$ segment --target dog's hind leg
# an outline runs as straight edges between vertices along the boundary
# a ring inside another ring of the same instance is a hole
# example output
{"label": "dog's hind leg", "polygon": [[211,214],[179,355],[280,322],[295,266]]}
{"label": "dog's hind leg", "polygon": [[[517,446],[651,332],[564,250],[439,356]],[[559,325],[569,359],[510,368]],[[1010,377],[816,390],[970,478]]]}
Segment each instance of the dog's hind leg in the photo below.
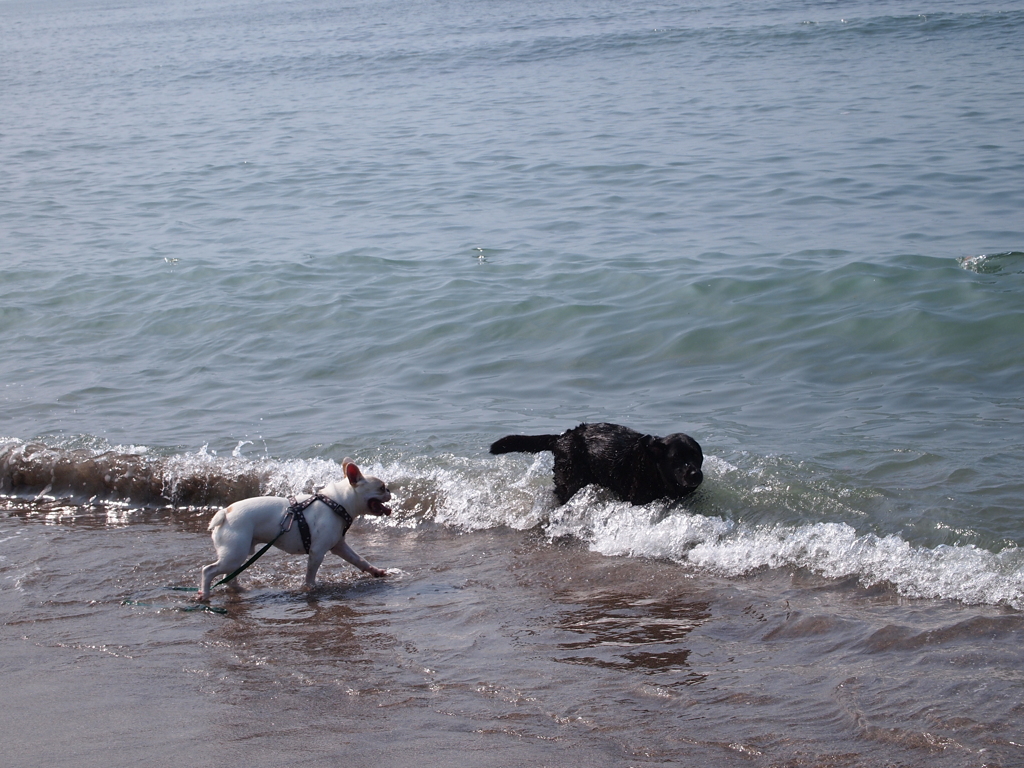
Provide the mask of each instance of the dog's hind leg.
{"label": "dog's hind leg", "polygon": [[202,568],[199,588],[197,594],[197,600],[203,601],[208,597],[213,579],[218,575],[226,575],[230,571],[221,565],[221,561],[219,558],[217,561]]}
{"label": "dog's hind leg", "polygon": [[315,585],[316,576],[326,554],[325,552],[319,552],[311,551],[308,559],[305,586],[306,589],[313,589]]}
{"label": "dog's hind leg", "polygon": [[[246,550],[239,546],[240,542],[221,542],[216,546],[218,558],[215,562],[203,567],[201,571],[200,583],[197,595],[197,600],[205,600],[209,595],[213,579],[219,575],[227,575],[241,566],[246,559]],[[247,549],[251,557],[255,547],[255,543]],[[237,590],[237,584],[234,580],[228,584]]]}

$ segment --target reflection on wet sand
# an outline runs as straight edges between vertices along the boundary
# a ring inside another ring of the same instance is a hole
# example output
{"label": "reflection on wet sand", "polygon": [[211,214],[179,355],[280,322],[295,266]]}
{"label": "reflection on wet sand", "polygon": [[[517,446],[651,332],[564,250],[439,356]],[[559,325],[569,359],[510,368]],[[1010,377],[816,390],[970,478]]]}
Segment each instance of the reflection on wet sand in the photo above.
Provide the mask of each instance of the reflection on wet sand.
{"label": "reflection on wet sand", "polygon": [[600,592],[586,596],[586,602],[565,612],[558,628],[581,636],[580,640],[559,643],[557,648],[566,652],[557,658],[562,662],[593,665],[606,668],[637,671],[648,674],[675,678],[671,681],[660,681],[668,685],[691,685],[703,679],[704,675],[693,672],[688,663],[690,649],[683,644],[689,634],[711,617],[710,606],[707,602],[636,596],[612,592]]}

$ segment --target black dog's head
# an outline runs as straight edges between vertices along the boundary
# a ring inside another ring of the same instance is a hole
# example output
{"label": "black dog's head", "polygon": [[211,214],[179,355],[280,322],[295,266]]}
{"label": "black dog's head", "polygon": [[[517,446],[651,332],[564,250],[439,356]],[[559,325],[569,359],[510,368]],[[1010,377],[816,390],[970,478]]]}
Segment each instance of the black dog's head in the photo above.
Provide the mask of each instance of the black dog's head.
{"label": "black dog's head", "polygon": [[702,468],[703,454],[700,445],[691,437],[681,432],[661,437],[647,436],[647,447],[662,478],[668,487],[674,491],[673,495],[685,496],[694,492],[703,480]]}

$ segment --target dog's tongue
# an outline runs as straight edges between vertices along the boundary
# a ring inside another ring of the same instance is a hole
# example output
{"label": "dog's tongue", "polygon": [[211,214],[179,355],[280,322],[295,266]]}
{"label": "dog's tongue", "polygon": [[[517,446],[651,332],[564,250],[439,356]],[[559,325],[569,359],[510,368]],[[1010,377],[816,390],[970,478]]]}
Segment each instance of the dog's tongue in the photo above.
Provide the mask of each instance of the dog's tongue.
{"label": "dog's tongue", "polygon": [[387,516],[391,514],[391,509],[382,503],[379,499],[371,498],[368,502],[369,511],[374,515],[383,516]]}

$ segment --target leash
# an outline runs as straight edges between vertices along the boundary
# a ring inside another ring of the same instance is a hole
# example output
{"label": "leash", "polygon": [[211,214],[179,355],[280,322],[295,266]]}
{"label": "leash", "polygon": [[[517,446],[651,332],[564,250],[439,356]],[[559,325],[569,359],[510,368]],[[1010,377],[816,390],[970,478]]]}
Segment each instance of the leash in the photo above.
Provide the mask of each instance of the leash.
{"label": "leash", "polygon": [[290,506],[282,522],[280,532],[275,537],[237,569],[213,585],[215,587],[228,583],[244,571],[269,550],[278,539],[291,529],[291,524],[293,520],[297,523],[305,552],[309,554],[311,543],[311,533],[303,511],[317,501],[322,502],[342,518],[343,524],[342,537],[344,537],[353,522],[353,518],[342,505],[316,491],[314,495],[299,503],[294,496],[288,496]]}

